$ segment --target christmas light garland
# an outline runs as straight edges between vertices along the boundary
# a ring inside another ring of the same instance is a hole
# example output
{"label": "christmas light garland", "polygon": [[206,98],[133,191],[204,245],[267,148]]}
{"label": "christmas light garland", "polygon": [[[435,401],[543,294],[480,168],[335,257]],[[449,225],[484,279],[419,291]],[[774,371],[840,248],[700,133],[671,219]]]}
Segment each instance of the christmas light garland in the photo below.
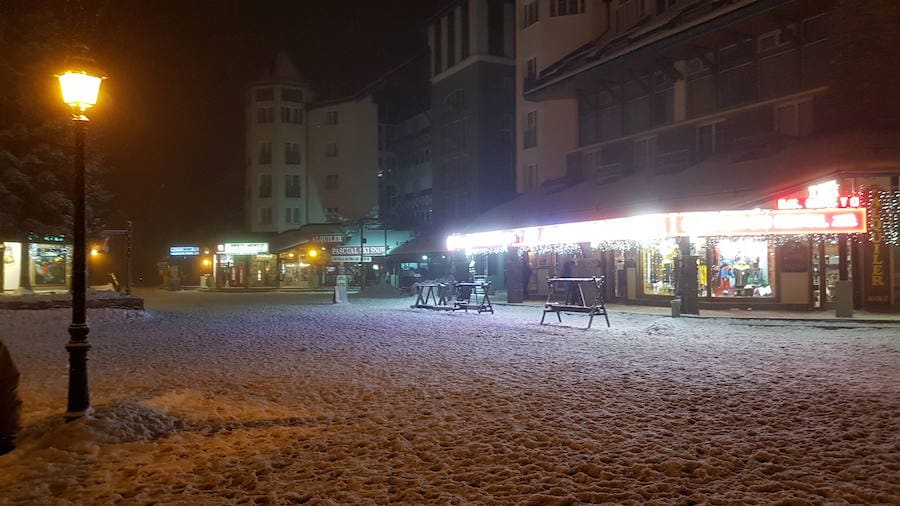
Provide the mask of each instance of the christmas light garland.
{"label": "christmas light garland", "polygon": [[[900,246],[900,190],[889,190],[871,189],[868,193],[867,205],[869,221],[868,226],[870,232],[880,228],[880,239],[883,244],[894,246]],[[874,234],[869,233],[871,241]]]}

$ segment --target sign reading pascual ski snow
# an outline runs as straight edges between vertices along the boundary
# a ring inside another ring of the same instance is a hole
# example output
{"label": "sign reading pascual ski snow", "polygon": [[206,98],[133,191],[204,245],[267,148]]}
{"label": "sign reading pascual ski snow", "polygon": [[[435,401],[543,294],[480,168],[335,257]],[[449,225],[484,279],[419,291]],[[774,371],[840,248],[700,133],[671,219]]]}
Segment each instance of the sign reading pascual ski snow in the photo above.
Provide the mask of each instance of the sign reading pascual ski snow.
{"label": "sign reading pascual ski snow", "polygon": [[384,245],[376,246],[363,246],[361,251],[359,246],[348,246],[332,247],[332,256],[356,256],[357,262],[361,253],[364,256],[384,256],[386,249]]}

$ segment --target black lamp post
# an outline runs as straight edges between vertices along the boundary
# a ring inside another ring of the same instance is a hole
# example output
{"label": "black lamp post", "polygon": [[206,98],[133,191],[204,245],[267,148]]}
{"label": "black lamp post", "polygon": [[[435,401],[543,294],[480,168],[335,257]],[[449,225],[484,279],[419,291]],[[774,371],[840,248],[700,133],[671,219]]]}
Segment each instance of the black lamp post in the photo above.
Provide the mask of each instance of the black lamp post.
{"label": "black lamp post", "polygon": [[64,102],[71,106],[74,135],[74,183],[72,199],[74,208],[73,219],[73,262],[71,288],[72,296],[72,321],[68,328],[70,339],[65,348],[69,354],[69,378],[67,411],[65,417],[68,422],[85,415],[91,409],[87,371],[87,354],[90,346],[87,340],[89,329],[86,319],[86,254],[85,185],[85,136],[88,119],[84,112],[96,103],[102,77],[94,71],[92,61],[86,58],[69,60],[69,68],[58,76]]}

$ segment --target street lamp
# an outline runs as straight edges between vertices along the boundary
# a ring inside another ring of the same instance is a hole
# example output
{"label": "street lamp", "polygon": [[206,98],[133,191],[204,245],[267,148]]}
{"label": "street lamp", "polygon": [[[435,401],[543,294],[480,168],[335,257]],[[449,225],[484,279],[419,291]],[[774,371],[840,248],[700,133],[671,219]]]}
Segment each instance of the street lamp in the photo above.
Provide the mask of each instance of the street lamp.
{"label": "street lamp", "polygon": [[72,197],[74,210],[73,223],[73,262],[71,287],[72,293],[72,321],[68,328],[71,340],[65,345],[69,356],[69,378],[66,420],[71,421],[85,415],[90,408],[90,400],[87,370],[87,354],[90,348],[87,338],[89,330],[86,320],[86,255],[85,184],[85,136],[88,119],[84,112],[96,103],[101,82],[104,77],[96,72],[93,60],[85,57],[69,59],[67,70],[58,75],[63,101],[71,107],[74,136],[74,184]]}

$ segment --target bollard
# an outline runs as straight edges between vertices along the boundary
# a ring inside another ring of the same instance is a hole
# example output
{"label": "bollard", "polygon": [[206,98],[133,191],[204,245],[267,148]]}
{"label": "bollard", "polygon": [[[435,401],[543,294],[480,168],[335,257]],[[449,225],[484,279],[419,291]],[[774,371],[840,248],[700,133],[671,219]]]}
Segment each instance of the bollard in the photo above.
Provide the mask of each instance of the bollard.
{"label": "bollard", "polygon": [[679,298],[671,300],[671,311],[673,319],[681,316],[681,306],[682,300]]}

